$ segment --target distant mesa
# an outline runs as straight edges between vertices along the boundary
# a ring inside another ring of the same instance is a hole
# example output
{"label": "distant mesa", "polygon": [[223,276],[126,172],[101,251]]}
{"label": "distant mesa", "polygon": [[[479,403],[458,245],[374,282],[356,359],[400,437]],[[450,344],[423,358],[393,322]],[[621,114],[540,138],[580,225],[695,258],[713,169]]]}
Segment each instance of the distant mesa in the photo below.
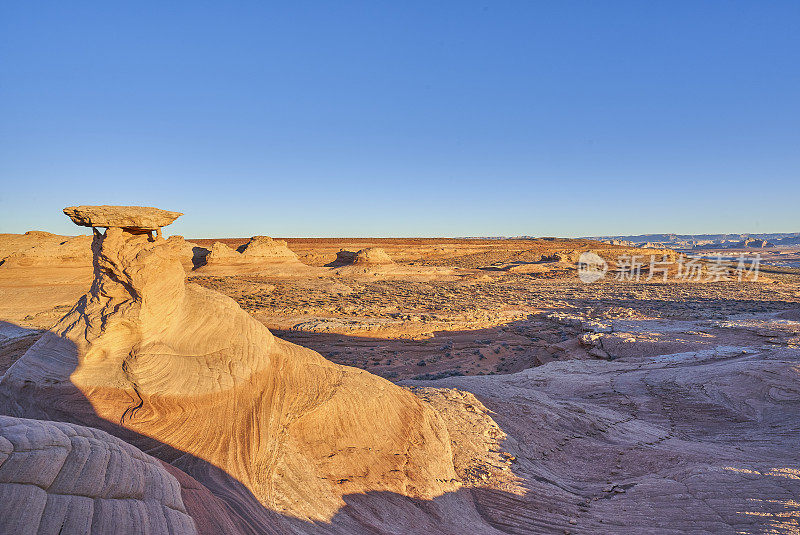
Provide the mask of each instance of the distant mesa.
{"label": "distant mesa", "polygon": [[58,235],[54,234],[46,231],[31,230],[24,233],[24,236],[28,236],[28,237],[40,239],[41,238],[50,238]]}
{"label": "distant mesa", "polygon": [[789,233],[732,234],[702,234],[694,235],[654,234],[623,236],[589,237],[588,239],[592,239],[615,245],[631,247],[685,249],[699,249],[703,250],[751,248],[766,248],[782,246],[788,246],[800,244],[800,233]]}
{"label": "distant mesa", "polygon": [[762,248],[773,247],[776,245],[766,240],[761,239],[747,238],[741,243],[742,247],[751,248]]}
{"label": "distant mesa", "polygon": [[151,207],[125,206],[111,206],[107,205],[93,206],[83,206],[66,207],[63,211],[76,225],[97,228],[119,228],[135,234],[149,233],[155,231],[160,235],[160,228],[172,223],[183,214],[179,212],[169,211]]}

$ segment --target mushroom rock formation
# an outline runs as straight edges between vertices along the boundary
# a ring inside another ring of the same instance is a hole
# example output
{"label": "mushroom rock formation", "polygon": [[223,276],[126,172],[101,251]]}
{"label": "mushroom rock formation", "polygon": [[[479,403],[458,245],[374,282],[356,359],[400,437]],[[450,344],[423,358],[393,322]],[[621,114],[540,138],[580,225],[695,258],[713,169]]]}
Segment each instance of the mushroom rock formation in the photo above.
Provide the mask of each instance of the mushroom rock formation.
{"label": "mushroom rock formation", "polygon": [[42,421],[0,416],[0,530],[4,533],[33,534],[68,533],[151,533],[198,534],[195,522],[184,507],[179,481],[156,459],[145,454],[133,446],[100,430],[67,423]]}
{"label": "mushroom rock formation", "polygon": [[[428,500],[458,488],[447,430],[437,413],[404,388],[361,370],[331,363],[316,352],[278,339],[228,297],[187,281],[175,248],[162,238],[138,234],[140,219],[119,207],[112,222],[125,221],[125,227],[110,226],[105,233],[96,232],[93,243],[94,279],[91,288],[64,318],[34,344],[0,379],[0,413],[21,417],[61,420],[101,428],[182,469],[224,500],[237,500],[246,493],[265,509],[303,520],[329,521],[345,503],[342,497],[349,494],[384,493]],[[249,505],[238,512],[246,517],[254,515]]]}

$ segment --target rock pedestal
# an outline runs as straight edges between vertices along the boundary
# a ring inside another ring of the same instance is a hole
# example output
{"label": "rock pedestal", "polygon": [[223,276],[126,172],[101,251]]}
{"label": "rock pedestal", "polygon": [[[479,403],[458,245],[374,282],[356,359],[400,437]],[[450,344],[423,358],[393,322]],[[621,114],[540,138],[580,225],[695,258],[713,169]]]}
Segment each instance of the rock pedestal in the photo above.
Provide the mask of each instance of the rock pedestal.
{"label": "rock pedestal", "polygon": [[[187,281],[173,240],[151,239],[142,233],[172,222],[180,214],[148,208],[108,207],[81,207],[64,210],[77,224],[108,228],[93,237],[94,280],[90,291],[0,378],[0,412],[18,417],[59,420],[102,429],[184,471],[229,503],[258,534],[274,515],[311,522],[329,522],[346,507],[345,496],[387,496],[427,501],[458,489],[448,432],[438,414],[407,390],[362,370],[336,365],[315,352],[279,339],[228,297]],[[275,246],[270,240],[258,239],[241,256],[265,246]]]}

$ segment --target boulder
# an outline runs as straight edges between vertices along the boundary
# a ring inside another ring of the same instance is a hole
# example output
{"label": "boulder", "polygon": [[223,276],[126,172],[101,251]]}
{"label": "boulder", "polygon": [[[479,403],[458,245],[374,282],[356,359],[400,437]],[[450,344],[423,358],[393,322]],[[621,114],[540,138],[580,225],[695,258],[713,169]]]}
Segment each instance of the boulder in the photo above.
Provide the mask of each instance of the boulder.
{"label": "boulder", "polygon": [[63,212],[77,225],[88,227],[121,228],[131,232],[144,232],[155,231],[174,222],[183,213],[149,207],[129,206],[113,206],[103,205],[101,206],[76,206],[64,208]]}

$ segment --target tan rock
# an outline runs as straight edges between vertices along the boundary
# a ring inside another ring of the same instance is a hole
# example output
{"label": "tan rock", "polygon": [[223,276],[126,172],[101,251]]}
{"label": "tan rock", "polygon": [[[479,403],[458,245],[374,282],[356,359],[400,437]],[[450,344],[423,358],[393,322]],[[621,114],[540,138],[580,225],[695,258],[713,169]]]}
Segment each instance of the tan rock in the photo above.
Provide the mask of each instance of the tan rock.
{"label": "tan rock", "polygon": [[76,225],[90,227],[120,228],[132,231],[148,231],[157,230],[174,222],[183,213],[164,210],[150,207],[128,206],[113,206],[104,205],[100,206],[85,206],[67,207],[63,211]]}
{"label": "tan rock", "polygon": [[383,248],[371,247],[355,251],[342,250],[337,253],[337,259],[330,265],[334,267],[351,265],[368,266],[387,265],[395,263]]}
{"label": "tan rock", "polygon": [[374,247],[363,249],[357,252],[353,261],[353,264],[358,265],[383,265],[394,264],[394,262],[382,248]]}
{"label": "tan rock", "polygon": [[292,276],[303,273],[310,277],[318,274],[319,269],[308,266],[302,263],[297,256],[288,246],[285,240],[275,240],[266,236],[254,236],[245,244],[235,250],[221,242],[215,242],[211,249],[197,268],[198,273],[208,275],[225,276],[245,274],[252,275]]}
{"label": "tan rock", "polygon": [[298,261],[297,255],[289,249],[286,241],[282,240],[275,240],[267,236],[254,236],[241,249],[242,258],[247,261]]}
{"label": "tan rock", "polygon": [[3,267],[58,266],[92,266],[91,243],[93,239],[89,236],[59,237],[54,235],[46,236],[39,236],[26,234],[27,241],[31,245],[21,247],[7,256],[2,261]]}
{"label": "tan rock", "polygon": [[[95,278],[91,289],[74,308],[19,359],[0,381],[0,412],[73,421],[102,428],[169,462],[180,459],[179,467],[202,483],[225,494],[242,485],[265,509],[308,520],[329,521],[345,504],[345,495],[383,492],[420,499],[431,499],[458,488],[447,430],[437,414],[407,390],[361,370],[333,364],[314,351],[278,339],[228,297],[185,281],[185,274],[173,245],[113,227],[94,237]],[[236,482],[221,488],[219,471]]]}
{"label": "tan rock", "polygon": [[241,255],[237,251],[218,241],[215,241],[206,259],[207,263],[214,263],[229,259],[237,258]]}
{"label": "tan rock", "polygon": [[21,534],[84,533],[113,533],[196,534],[197,530],[183,503],[180,484],[157,460],[131,445],[100,430],[66,423],[15,418],[0,415],[0,532]]}

